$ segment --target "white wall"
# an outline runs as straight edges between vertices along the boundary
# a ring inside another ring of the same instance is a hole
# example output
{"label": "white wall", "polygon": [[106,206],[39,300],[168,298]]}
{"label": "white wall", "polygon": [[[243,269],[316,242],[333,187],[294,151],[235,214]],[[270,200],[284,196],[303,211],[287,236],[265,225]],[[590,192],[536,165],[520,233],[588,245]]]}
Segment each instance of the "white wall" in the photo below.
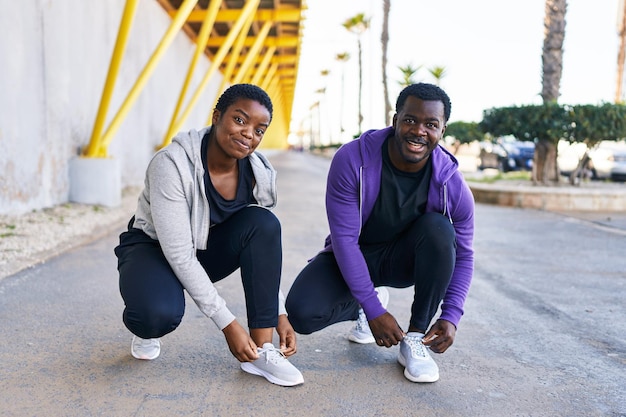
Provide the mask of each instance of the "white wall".
{"label": "white wall", "polygon": [[[19,213],[67,202],[69,192],[68,163],[89,142],[124,7],[125,0],[0,0],[0,24],[4,34],[0,39],[0,214]],[[109,155],[121,161],[123,186],[142,184],[146,166],[166,131],[195,47],[182,30],[167,51],[115,136],[109,148]],[[171,22],[170,18],[155,0],[140,0],[108,113],[108,122],[118,109]],[[198,105],[183,128],[202,127],[207,119],[221,78],[214,76]],[[210,63],[205,58],[196,71],[193,87],[197,84]]]}

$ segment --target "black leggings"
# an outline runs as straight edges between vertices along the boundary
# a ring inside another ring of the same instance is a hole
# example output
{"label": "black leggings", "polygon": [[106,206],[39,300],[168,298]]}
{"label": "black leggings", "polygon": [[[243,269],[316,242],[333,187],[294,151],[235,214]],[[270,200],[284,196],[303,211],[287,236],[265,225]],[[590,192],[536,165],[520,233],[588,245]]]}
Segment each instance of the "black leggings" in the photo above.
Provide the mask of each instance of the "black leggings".
{"label": "black leggings", "polygon": [[[253,206],[240,210],[225,222],[210,228],[208,250],[195,252],[199,261],[213,282],[219,281],[240,268],[247,309],[248,327],[253,328],[276,328],[278,315],[278,299],[282,262],[281,225],[274,214],[266,209]],[[115,248],[118,261],[120,291],[126,306],[123,313],[123,320],[127,328],[134,334],[143,338],[157,338],[175,330],[181,322],[185,309],[184,289],[163,254],[158,241],[153,240],[140,230],[130,228],[120,235],[120,245]]]}
{"label": "black leggings", "polygon": [[[455,264],[456,250],[455,232],[448,218],[438,213],[426,213],[416,220],[411,227],[395,240],[382,246],[361,248],[367,264],[374,287],[385,286],[397,288],[415,287],[410,323],[418,329],[426,331],[448,287]],[[352,295],[342,276],[333,253],[325,252],[316,256],[300,273],[294,282],[287,297],[286,306],[292,326],[298,333],[309,334],[341,321],[356,320],[358,316],[359,305]]]}

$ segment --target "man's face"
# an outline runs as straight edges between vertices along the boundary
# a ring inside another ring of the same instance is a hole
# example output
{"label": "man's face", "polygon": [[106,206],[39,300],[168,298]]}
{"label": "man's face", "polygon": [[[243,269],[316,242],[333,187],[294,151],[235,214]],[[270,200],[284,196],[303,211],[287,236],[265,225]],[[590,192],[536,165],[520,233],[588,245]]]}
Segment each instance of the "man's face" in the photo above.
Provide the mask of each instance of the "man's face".
{"label": "man's face", "polygon": [[389,142],[389,153],[391,161],[397,169],[407,172],[416,172],[423,168],[433,150],[443,136],[446,128],[444,113],[444,105],[441,101],[423,100],[409,95],[402,107],[393,119],[394,135]]}

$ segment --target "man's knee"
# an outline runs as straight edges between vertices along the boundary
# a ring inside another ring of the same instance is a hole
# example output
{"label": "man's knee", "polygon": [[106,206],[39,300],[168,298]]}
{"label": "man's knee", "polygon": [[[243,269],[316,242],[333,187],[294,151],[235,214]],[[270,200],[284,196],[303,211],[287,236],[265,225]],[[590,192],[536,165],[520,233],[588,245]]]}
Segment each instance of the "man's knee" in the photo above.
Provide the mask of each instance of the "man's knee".
{"label": "man's knee", "polygon": [[312,334],[315,330],[313,325],[314,316],[314,312],[306,308],[306,303],[299,302],[301,300],[296,300],[288,295],[286,301],[285,306],[288,316],[290,322],[295,331],[300,334]]}
{"label": "man's knee", "polygon": [[433,212],[423,214],[421,225],[422,231],[427,238],[429,242],[439,242],[442,244],[452,244],[455,242],[456,234],[453,226],[449,218],[439,213]]}

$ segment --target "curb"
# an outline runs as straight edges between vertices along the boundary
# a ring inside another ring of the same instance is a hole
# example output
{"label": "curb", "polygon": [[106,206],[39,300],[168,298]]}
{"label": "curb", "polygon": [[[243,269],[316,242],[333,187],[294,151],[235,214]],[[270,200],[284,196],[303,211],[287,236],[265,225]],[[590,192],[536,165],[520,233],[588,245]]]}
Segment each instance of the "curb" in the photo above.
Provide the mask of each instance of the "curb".
{"label": "curb", "polygon": [[551,211],[580,211],[617,212],[626,212],[626,188],[600,189],[570,187],[566,188],[538,186],[487,184],[468,182],[476,202],[488,204],[524,208],[530,208]]}

